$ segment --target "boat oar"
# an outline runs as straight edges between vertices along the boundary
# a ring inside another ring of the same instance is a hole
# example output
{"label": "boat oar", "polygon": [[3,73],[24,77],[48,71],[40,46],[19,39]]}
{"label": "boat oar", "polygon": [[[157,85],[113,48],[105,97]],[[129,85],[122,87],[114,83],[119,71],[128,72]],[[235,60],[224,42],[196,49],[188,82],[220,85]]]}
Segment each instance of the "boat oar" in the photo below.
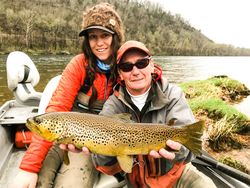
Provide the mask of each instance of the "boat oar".
{"label": "boat oar", "polygon": [[205,155],[200,155],[202,156],[197,156],[196,158],[208,164],[213,168],[217,169],[226,174],[234,178],[247,184],[248,185],[250,185],[250,175],[247,174],[240,171],[229,166],[219,162],[212,158]]}

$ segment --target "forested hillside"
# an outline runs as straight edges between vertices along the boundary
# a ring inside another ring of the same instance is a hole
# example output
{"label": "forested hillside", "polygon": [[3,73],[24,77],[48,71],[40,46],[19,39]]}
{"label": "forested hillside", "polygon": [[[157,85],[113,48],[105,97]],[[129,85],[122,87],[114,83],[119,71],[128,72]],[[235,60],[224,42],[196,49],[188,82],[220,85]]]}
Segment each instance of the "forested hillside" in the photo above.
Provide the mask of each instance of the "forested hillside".
{"label": "forested hillside", "polygon": [[[24,0],[0,0],[0,53],[7,53],[14,50],[19,50],[44,53],[58,53],[63,52],[76,53],[80,51],[81,39],[77,36],[81,29],[82,17],[82,12],[87,6],[91,6],[99,2],[103,2],[103,0]],[[237,48],[230,45],[216,44],[190,25],[188,22],[178,15],[173,15],[169,12],[164,11],[159,5],[144,1],[118,0],[106,0],[106,2],[113,4],[124,22],[126,40],[132,39],[142,41],[152,50],[155,55],[250,55],[250,49]]]}

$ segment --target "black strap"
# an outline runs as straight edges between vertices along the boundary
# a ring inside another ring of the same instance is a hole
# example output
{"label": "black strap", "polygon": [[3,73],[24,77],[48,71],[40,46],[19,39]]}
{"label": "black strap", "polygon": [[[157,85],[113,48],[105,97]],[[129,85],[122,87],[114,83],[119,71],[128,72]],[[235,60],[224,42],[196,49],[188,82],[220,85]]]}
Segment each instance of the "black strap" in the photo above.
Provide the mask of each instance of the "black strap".
{"label": "black strap", "polygon": [[117,173],[115,174],[114,175],[114,176],[117,180],[119,182],[123,181],[125,179],[123,175],[121,173]]}
{"label": "black strap", "polygon": [[21,82],[21,83],[25,83],[27,80],[30,72],[30,68],[26,65],[24,65],[24,77],[22,81]]}
{"label": "black strap", "polygon": [[86,94],[89,90],[90,88],[93,84],[93,82],[91,82],[90,78],[87,74],[84,80],[84,82],[80,89],[80,91],[81,91]]}
{"label": "black strap", "polygon": [[26,92],[26,93],[30,94],[32,92],[28,89],[27,85],[22,83],[23,84],[21,84]]}

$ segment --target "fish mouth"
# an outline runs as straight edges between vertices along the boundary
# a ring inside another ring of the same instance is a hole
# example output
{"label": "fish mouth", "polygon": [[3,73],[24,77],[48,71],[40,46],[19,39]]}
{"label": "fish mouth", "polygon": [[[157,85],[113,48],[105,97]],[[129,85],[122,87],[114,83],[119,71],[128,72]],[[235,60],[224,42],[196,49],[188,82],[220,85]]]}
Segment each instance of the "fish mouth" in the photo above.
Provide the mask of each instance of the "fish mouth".
{"label": "fish mouth", "polygon": [[42,121],[39,118],[35,117],[31,117],[26,120],[26,126],[29,130],[38,135],[46,140],[50,141],[54,141],[54,140],[58,139],[58,138],[60,135],[50,132],[48,129],[44,128]]}
{"label": "fish mouth", "polygon": [[39,135],[43,134],[42,133],[40,129],[38,128],[37,124],[34,119],[35,118],[28,118],[26,121],[26,127],[31,131]]}

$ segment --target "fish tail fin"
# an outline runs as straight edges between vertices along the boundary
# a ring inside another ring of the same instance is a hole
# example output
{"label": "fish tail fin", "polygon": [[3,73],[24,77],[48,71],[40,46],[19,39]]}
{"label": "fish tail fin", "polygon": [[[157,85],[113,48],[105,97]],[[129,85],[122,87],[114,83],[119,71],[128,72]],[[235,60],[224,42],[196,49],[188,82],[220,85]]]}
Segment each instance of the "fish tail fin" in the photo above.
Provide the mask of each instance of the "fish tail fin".
{"label": "fish tail fin", "polygon": [[201,136],[202,138],[204,128],[205,126],[205,122],[203,121],[198,121],[198,122],[185,126],[186,138],[185,144],[184,144],[191,152],[197,156],[197,155],[201,155],[202,149],[202,141]]}

